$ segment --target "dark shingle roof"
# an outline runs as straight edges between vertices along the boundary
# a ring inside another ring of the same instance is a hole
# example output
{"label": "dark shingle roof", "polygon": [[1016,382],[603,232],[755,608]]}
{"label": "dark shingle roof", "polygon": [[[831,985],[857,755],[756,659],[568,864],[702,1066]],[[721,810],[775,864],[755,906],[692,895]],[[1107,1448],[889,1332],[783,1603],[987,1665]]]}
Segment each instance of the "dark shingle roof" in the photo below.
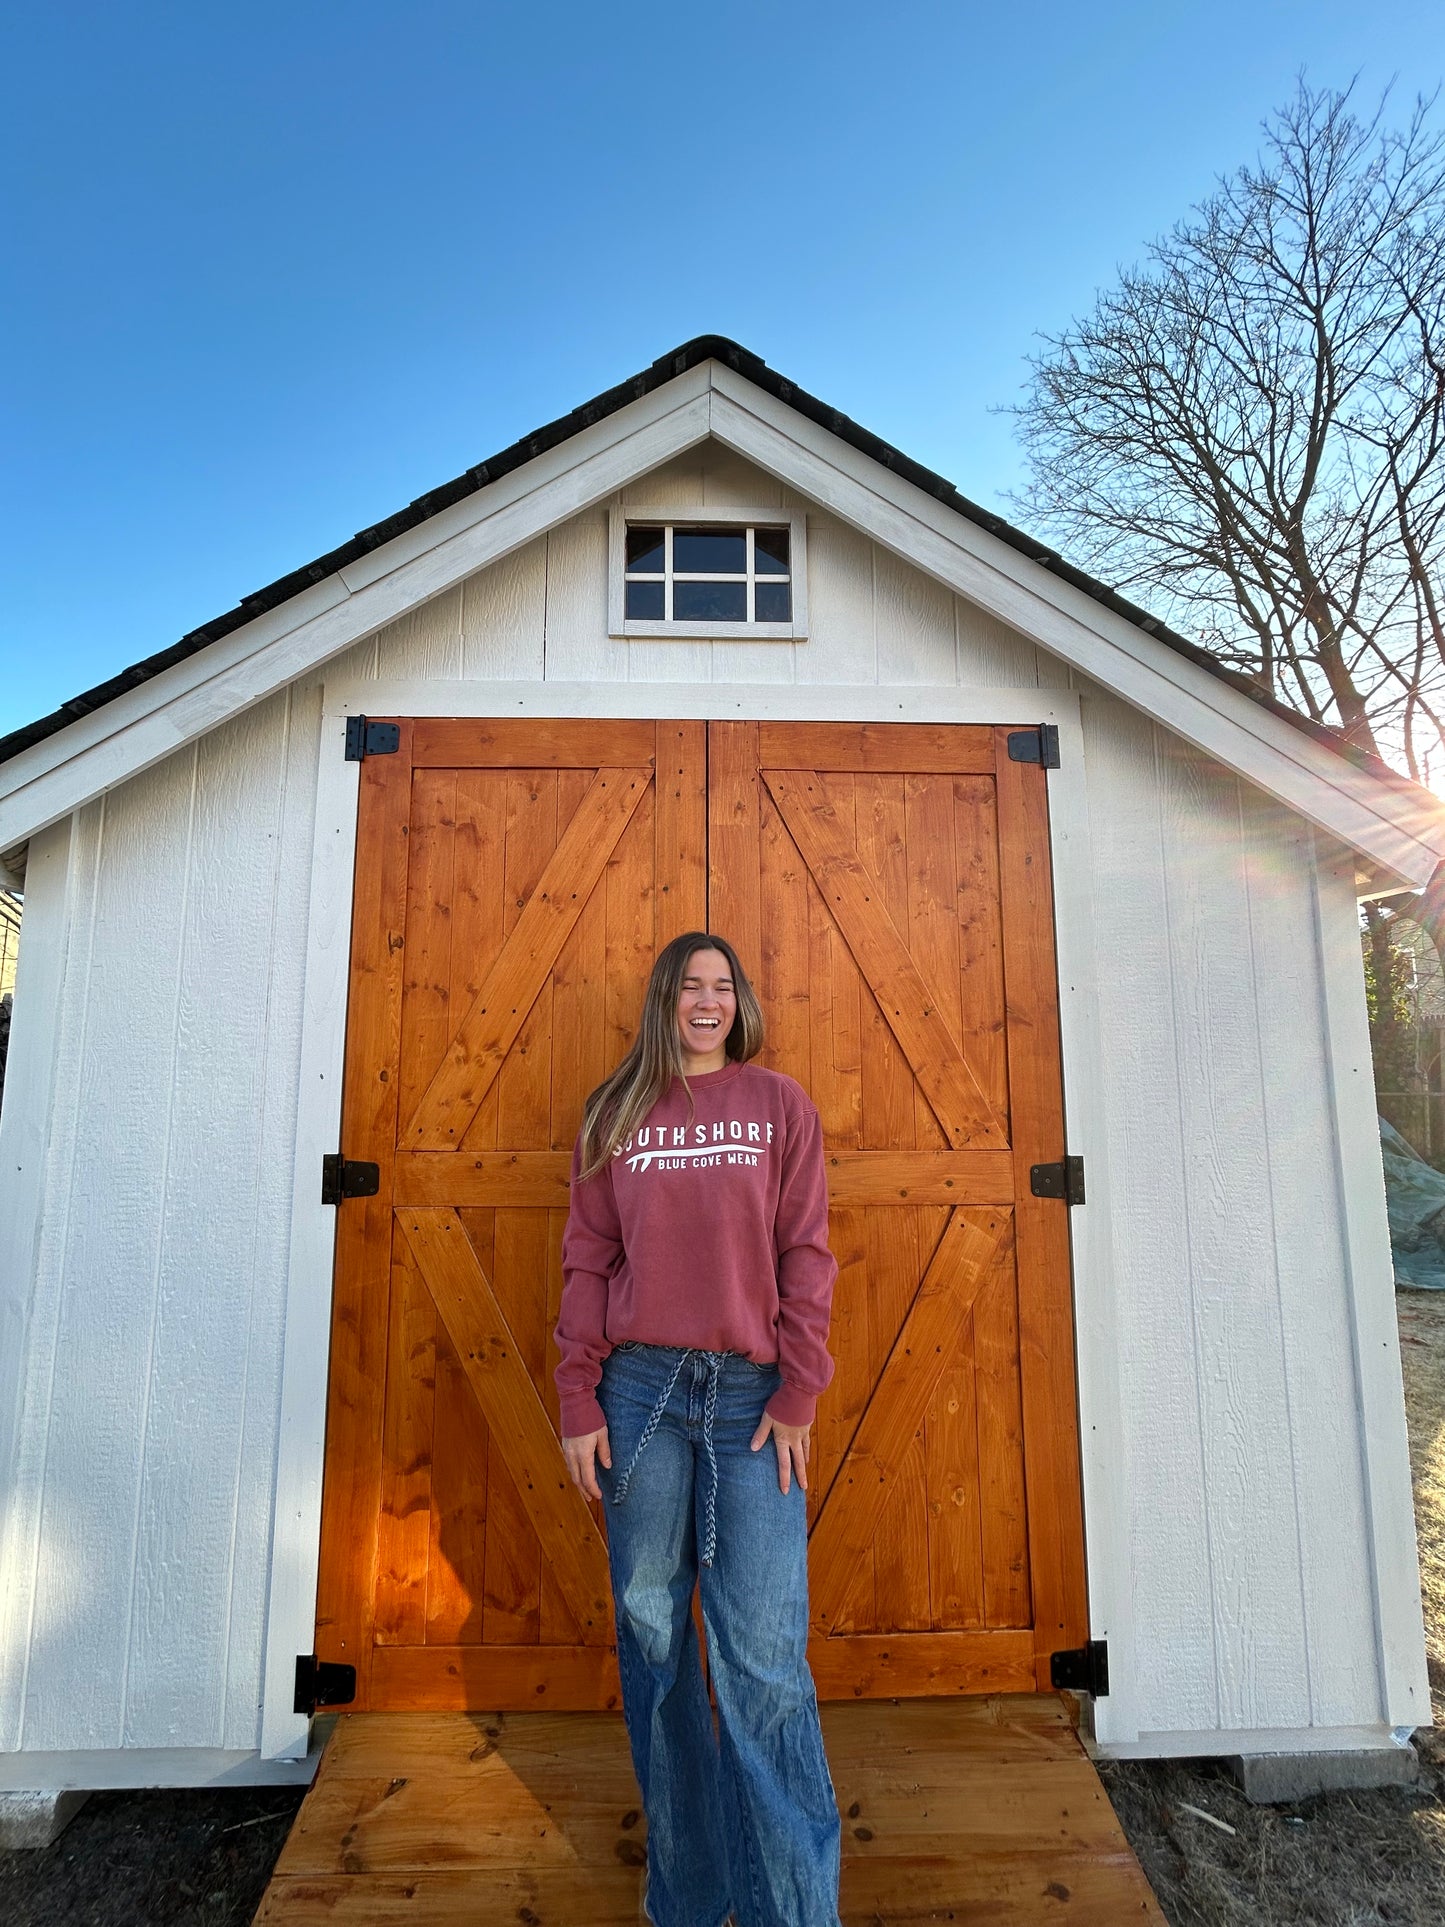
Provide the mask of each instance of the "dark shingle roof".
{"label": "dark shingle roof", "polygon": [[175,643],[62,704],[59,709],[0,738],[0,763],[55,733],[317,583],[343,567],[711,358],[720,362],[1196,664],[1344,756],[1398,782],[1405,780],[1371,755],[1347,743],[1337,730],[1305,718],[1103,583],[1072,566],[1057,553],[959,493],[952,484],[769,368],[760,358],[724,336],[703,335],[686,342],[645,369],[413,501],[406,508],[353,536],[351,540],[246,597],[234,608],[195,629]]}

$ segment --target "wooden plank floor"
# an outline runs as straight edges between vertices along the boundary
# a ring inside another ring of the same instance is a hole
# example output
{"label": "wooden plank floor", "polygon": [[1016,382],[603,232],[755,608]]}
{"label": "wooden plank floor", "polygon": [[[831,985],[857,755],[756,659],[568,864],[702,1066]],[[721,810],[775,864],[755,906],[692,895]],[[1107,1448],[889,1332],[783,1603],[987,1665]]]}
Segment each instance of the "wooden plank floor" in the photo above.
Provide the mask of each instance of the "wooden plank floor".
{"label": "wooden plank floor", "polygon": [[[646,1828],[621,1716],[616,1713],[365,1714],[340,1717],[255,1920],[259,1926],[492,1927],[632,1927],[640,1921]],[[892,1927],[892,1923],[1066,1923],[1086,1927],[1166,1922],[1059,1699],[1024,1696],[823,1703],[821,1714],[826,1749],[843,1819],[841,1914],[846,1927]]]}

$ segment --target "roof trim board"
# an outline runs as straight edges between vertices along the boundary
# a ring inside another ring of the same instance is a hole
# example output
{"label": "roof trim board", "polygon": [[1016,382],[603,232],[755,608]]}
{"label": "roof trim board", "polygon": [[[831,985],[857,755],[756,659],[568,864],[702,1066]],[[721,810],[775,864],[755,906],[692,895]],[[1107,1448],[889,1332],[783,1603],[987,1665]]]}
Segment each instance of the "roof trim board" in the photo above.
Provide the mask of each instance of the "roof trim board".
{"label": "roof trim board", "polygon": [[[703,337],[628,384],[529,439],[468,476],[502,473],[447,500],[426,496],[386,541],[349,544],[329,576],[313,579],[318,563],[283,580],[285,596],[136,681],[52,730],[36,724],[0,744],[0,850],[18,846],[27,836],[438,593],[711,434],[1193,741],[1404,880],[1423,884],[1445,851],[1445,811],[1424,791],[1379,765],[1348,760],[1328,734],[1308,727],[1133,607],[955,494],[949,485],[781,380],[734,344]],[[710,342],[731,352],[689,358]]]}

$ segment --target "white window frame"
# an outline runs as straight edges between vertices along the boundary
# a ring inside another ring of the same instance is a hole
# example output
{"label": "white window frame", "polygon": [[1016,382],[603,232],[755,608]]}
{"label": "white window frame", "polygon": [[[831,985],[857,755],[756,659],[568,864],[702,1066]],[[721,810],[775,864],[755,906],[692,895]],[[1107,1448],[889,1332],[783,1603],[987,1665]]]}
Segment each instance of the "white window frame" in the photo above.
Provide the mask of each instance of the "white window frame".
{"label": "white window frame", "polygon": [[[674,638],[800,641],[807,637],[806,562],[806,522],[804,514],[757,507],[735,506],[685,508],[614,505],[610,511],[609,544],[609,635],[621,639]],[[626,533],[628,526],[697,527],[711,524],[741,527],[786,527],[789,532],[789,575],[792,615],[787,622],[673,621],[625,617]]]}

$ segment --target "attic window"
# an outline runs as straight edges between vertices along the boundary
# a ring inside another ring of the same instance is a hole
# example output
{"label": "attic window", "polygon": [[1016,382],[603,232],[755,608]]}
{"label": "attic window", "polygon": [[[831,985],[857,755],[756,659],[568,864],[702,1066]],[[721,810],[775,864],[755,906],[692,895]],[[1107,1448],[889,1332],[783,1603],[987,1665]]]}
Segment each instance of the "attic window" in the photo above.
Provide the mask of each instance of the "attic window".
{"label": "attic window", "polygon": [[628,509],[614,511],[612,633],[626,635],[791,638],[801,635],[801,518],[741,517],[737,509],[667,516]]}

